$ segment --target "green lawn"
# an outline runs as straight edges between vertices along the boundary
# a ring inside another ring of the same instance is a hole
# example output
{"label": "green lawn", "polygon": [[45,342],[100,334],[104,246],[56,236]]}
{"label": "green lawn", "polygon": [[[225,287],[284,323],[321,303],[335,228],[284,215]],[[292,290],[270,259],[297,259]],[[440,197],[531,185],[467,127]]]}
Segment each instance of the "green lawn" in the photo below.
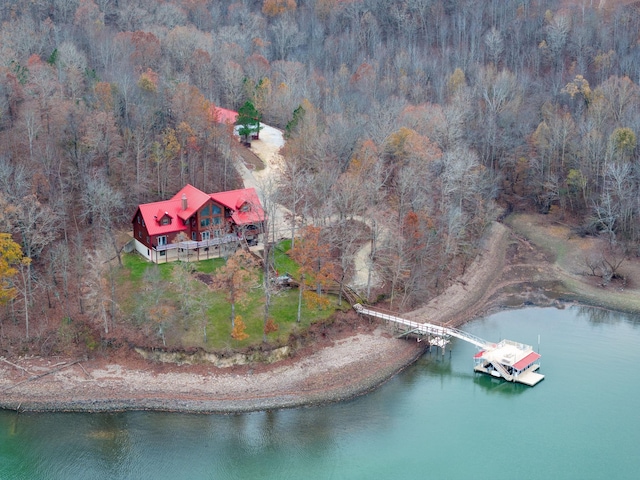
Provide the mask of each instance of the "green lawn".
{"label": "green lawn", "polygon": [[[224,292],[211,290],[203,281],[224,263],[224,259],[214,259],[186,264],[175,262],[157,265],[148,262],[136,253],[123,256],[123,267],[118,273],[117,282],[118,288],[117,299],[122,319],[133,327],[142,329],[151,336],[156,336],[160,346],[162,342],[159,332],[162,327],[167,347],[176,348],[202,347],[209,351],[235,349],[262,344],[265,300],[262,285],[262,272],[258,272],[258,280],[247,296],[245,303],[236,304],[236,315],[241,316],[249,336],[246,340],[238,341],[231,337],[231,306]],[[279,289],[272,297],[269,317],[279,326],[278,330],[267,335],[269,343],[276,345],[284,343],[292,332],[307,328],[312,322],[329,318],[336,310],[335,301],[330,302],[331,306],[322,310],[308,308],[303,304],[300,324],[296,322],[298,302],[298,289]],[[286,254],[290,242],[283,242],[277,246],[274,256],[276,268],[281,275],[287,272],[295,276],[299,267]]]}
{"label": "green lawn", "polygon": [[291,240],[285,240],[276,245],[273,251],[275,267],[279,274],[283,275],[288,272],[292,277],[297,278],[299,267],[297,263],[292,260],[288,253],[291,247]]}

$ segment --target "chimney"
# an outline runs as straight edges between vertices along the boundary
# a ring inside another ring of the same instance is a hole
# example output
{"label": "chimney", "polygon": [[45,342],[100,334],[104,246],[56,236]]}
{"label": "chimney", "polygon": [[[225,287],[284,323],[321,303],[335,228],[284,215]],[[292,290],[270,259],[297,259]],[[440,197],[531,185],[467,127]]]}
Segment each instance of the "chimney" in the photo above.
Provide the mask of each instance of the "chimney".
{"label": "chimney", "polygon": [[182,208],[183,210],[187,210],[188,203],[186,194],[183,193],[182,196],[181,200],[182,202]]}

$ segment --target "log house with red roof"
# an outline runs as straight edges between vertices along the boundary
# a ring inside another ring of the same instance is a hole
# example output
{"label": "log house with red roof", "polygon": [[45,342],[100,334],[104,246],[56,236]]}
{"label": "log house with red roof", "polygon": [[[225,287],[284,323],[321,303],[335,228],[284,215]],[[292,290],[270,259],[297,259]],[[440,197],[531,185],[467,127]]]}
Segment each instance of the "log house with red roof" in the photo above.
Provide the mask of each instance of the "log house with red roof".
{"label": "log house with red roof", "polygon": [[136,251],[149,260],[158,263],[181,259],[190,261],[199,260],[221,256],[227,247],[235,249],[243,242],[252,245],[257,244],[264,229],[265,214],[255,189],[251,188],[208,194],[188,184],[168,200],[139,205],[132,220]]}

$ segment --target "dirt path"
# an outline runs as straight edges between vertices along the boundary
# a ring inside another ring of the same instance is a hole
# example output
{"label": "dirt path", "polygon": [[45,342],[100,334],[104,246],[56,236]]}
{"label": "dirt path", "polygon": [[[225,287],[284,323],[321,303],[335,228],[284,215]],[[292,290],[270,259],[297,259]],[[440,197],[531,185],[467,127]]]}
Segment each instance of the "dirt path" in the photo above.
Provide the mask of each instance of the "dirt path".
{"label": "dirt path", "polygon": [[[262,162],[262,168],[256,169],[247,164],[246,158],[243,162],[237,162],[237,167],[246,188],[254,187],[264,203],[264,196],[266,192],[273,189],[279,178],[283,160],[280,154],[280,150],[284,143],[282,131],[263,124],[260,134],[260,139],[251,141],[250,153],[255,154]],[[372,288],[380,283],[379,277],[375,271],[369,276],[369,259],[371,251],[371,244],[366,242],[358,251],[354,257],[353,276],[349,282],[350,286],[359,291],[364,291],[370,281]],[[292,212],[283,205],[277,203],[271,213],[272,238],[280,239],[291,236],[291,227],[288,219]],[[360,217],[355,217],[356,220],[366,224],[367,220]],[[380,235],[388,234],[384,231]]]}
{"label": "dirt path", "polygon": [[490,227],[482,242],[477,258],[472,263],[463,277],[454,283],[440,295],[421,308],[405,315],[409,318],[419,321],[440,324],[445,324],[455,327],[460,325],[474,317],[485,307],[487,300],[496,288],[494,287],[506,264],[506,255],[509,238],[509,229],[502,224],[495,222]]}
{"label": "dirt path", "polygon": [[[255,188],[264,205],[266,205],[265,196],[273,192],[280,172],[282,158],[279,153],[280,149],[284,144],[283,132],[275,128],[263,124],[260,133],[260,139],[251,141],[250,151],[262,161],[262,168],[257,169],[243,161],[236,162],[236,166],[243,180],[245,188]],[[290,228],[286,219],[290,211],[282,205],[276,204],[274,209],[269,212],[271,222],[272,236],[277,239],[284,238],[289,234]]]}

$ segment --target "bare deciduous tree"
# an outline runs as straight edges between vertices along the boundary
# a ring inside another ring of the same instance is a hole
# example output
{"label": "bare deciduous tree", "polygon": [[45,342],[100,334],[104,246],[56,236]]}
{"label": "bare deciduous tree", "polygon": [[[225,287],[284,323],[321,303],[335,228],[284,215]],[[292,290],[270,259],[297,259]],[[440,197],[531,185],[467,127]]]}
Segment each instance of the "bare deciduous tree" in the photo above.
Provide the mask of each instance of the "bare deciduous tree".
{"label": "bare deciduous tree", "polygon": [[117,225],[119,216],[122,214],[123,202],[123,198],[121,192],[112,188],[107,182],[98,177],[95,177],[88,180],[82,199],[83,207],[83,215],[89,224],[94,226],[100,233],[106,235],[110,241],[114,254],[118,261],[119,265],[122,265],[120,250],[117,243],[116,232],[114,226]]}

